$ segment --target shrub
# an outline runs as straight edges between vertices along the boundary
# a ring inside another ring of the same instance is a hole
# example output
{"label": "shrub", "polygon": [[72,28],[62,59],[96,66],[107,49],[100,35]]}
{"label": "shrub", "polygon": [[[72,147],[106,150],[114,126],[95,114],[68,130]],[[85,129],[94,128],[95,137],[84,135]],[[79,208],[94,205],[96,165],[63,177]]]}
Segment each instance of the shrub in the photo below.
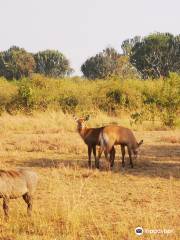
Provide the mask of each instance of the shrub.
{"label": "shrub", "polygon": [[135,112],[130,115],[131,119],[130,123],[131,125],[136,124],[142,124],[142,123],[144,119],[143,115],[144,117],[144,115],[142,111],[140,112]]}
{"label": "shrub", "polygon": [[71,113],[75,112],[75,110],[79,102],[77,98],[78,97],[76,97],[72,95],[73,96],[68,96],[64,98],[60,99],[60,105],[63,111],[63,112],[67,112]]}
{"label": "shrub", "polygon": [[163,86],[161,90],[160,89],[160,94],[158,99],[157,101],[157,105],[161,112],[160,117],[164,125],[171,127],[173,127],[175,124],[176,119],[179,111],[180,105],[180,83],[179,79],[176,74],[172,74],[170,78],[166,80],[165,81]]}
{"label": "shrub", "polygon": [[120,89],[112,89],[114,90],[109,90],[106,94],[106,99],[107,99],[106,101],[108,109],[108,112],[111,113],[116,113],[116,109],[120,107],[123,107],[124,106],[126,101],[126,97],[125,94],[122,93]]}
{"label": "shrub", "polygon": [[142,124],[143,121],[160,122],[164,125],[171,127],[176,125],[180,111],[180,76],[176,74],[171,74],[169,79],[162,80],[164,79],[143,81],[134,79],[127,79],[123,80],[115,77],[109,79],[108,81],[104,80],[90,81],[79,78],[74,79],[69,78],[55,79],[48,78],[41,75],[34,74],[31,78],[32,79],[26,78],[16,81],[9,82],[1,77],[0,82],[0,107],[1,111],[6,110],[10,113],[15,113],[21,111],[26,113],[30,113],[34,110],[40,110],[44,111],[47,109],[57,110],[62,109],[64,112],[71,113],[75,112],[79,115],[91,113],[96,115],[97,112],[102,111],[112,115],[112,114],[119,115],[125,112],[131,115],[131,122],[135,124]]}
{"label": "shrub", "polygon": [[0,78],[0,112],[1,112],[7,109],[7,107],[11,102],[13,98],[17,95],[17,87],[16,85],[9,82],[5,79],[4,78]]}

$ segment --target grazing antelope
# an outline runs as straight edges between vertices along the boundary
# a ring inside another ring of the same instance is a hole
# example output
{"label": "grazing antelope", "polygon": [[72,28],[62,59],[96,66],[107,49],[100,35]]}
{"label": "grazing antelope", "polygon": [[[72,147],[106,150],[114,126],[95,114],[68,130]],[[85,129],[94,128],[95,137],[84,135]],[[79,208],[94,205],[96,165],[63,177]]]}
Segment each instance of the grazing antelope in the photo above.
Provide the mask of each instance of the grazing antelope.
{"label": "grazing antelope", "polygon": [[32,207],[32,195],[36,187],[37,181],[37,174],[34,172],[30,170],[23,169],[19,169],[17,170],[11,170],[7,171],[3,170],[0,170],[0,198],[3,198],[3,208],[6,220],[8,219],[9,207],[8,208],[9,201],[10,199],[14,199],[18,198],[22,196],[27,205],[27,211],[28,215],[31,215]]}
{"label": "grazing antelope", "polygon": [[100,147],[97,160],[98,161],[103,151],[105,152],[106,159],[108,160],[108,155],[113,147],[115,146],[113,145],[121,145],[122,159],[122,165],[124,168],[125,164],[124,160],[125,156],[125,146],[127,146],[130,163],[130,164],[133,169],[132,154],[133,153],[135,158],[136,158],[138,153],[138,149],[143,142],[143,140],[142,140],[138,143],[133,133],[130,129],[121,126],[111,125],[103,128],[100,134]]}
{"label": "grazing antelope", "polygon": [[[77,130],[83,140],[88,147],[88,164],[90,168],[91,166],[91,154],[93,149],[93,153],[95,160],[95,164],[96,168],[99,168],[99,158],[97,161],[96,152],[96,146],[101,144],[100,143],[99,140],[100,134],[104,127],[96,128],[87,128],[85,122],[89,120],[89,116],[87,116],[84,118],[78,118],[74,116],[73,116],[75,120],[77,123]],[[113,167],[115,155],[115,150],[114,146],[113,146],[110,151],[110,163],[111,167]]]}

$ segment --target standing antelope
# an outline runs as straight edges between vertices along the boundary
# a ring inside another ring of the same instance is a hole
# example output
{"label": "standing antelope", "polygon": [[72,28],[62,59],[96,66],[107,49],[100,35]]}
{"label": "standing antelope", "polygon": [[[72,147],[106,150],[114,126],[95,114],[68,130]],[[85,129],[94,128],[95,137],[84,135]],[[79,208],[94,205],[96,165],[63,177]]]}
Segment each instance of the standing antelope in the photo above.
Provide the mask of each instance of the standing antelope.
{"label": "standing antelope", "polygon": [[9,207],[8,208],[9,201],[10,199],[14,199],[18,198],[22,196],[27,205],[27,211],[28,215],[31,215],[32,207],[32,195],[36,187],[37,181],[37,174],[34,172],[29,170],[23,169],[19,169],[17,170],[11,170],[7,171],[3,170],[0,170],[0,198],[3,198],[3,208],[6,220],[8,219]]}
{"label": "standing antelope", "polygon": [[[96,168],[99,168],[99,158],[97,161],[96,154],[96,146],[99,145],[100,145],[99,138],[100,140],[100,134],[104,127],[96,128],[87,128],[85,122],[89,120],[89,116],[87,116],[84,118],[78,118],[74,116],[74,118],[77,123],[77,130],[80,135],[88,147],[88,164],[90,168],[91,166],[91,154],[93,149],[93,153],[95,160],[95,164]],[[110,151],[110,163],[111,167],[113,167],[115,155],[115,149],[113,145]]]}
{"label": "standing antelope", "polygon": [[108,155],[111,151],[111,150],[114,146],[115,145],[121,145],[122,159],[122,165],[124,168],[125,164],[124,160],[125,156],[125,146],[127,146],[130,162],[131,167],[133,168],[132,156],[132,152],[134,155],[136,159],[138,153],[138,149],[143,142],[143,140],[142,140],[138,143],[133,133],[130,129],[121,126],[111,125],[103,128],[100,134],[100,147],[98,156],[97,161],[99,160],[103,151],[105,152],[106,159],[108,160]]}

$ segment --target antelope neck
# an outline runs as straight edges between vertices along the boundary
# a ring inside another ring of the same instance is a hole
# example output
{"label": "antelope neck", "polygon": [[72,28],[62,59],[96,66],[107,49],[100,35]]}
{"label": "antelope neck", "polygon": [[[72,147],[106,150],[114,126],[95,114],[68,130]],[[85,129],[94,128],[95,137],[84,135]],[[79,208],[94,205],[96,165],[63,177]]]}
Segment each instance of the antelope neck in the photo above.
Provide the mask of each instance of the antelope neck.
{"label": "antelope neck", "polygon": [[78,129],[78,131],[82,138],[84,138],[86,134],[87,130],[87,128],[85,127]]}

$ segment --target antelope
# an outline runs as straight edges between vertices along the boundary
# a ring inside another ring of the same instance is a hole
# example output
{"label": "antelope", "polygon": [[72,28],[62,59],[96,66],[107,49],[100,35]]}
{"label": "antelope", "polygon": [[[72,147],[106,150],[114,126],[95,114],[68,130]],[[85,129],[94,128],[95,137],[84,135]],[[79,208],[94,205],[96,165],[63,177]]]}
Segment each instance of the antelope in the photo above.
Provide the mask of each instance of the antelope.
{"label": "antelope", "polygon": [[103,128],[100,134],[100,140],[99,138],[100,143],[100,147],[97,160],[95,161],[98,161],[103,151],[105,152],[106,159],[108,160],[108,155],[111,151],[112,148],[114,148],[114,145],[121,145],[122,159],[122,167],[125,167],[125,161],[124,163],[125,153],[125,147],[127,146],[130,163],[130,164],[133,169],[132,154],[133,153],[135,158],[137,158],[138,150],[138,149],[143,142],[143,140],[142,140],[138,143],[133,133],[130,129],[121,126],[111,125],[110,125]]}
{"label": "antelope", "polygon": [[16,170],[11,170],[7,171],[3,170],[0,170],[0,198],[3,198],[3,207],[5,218],[7,221],[9,217],[9,207],[8,207],[10,199],[14,199],[18,198],[22,196],[27,205],[27,213],[30,217],[32,209],[32,196],[37,184],[37,174],[34,172],[30,170],[24,169],[20,169]]}
{"label": "antelope", "polygon": [[[96,146],[99,145],[100,145],[99,138],[100,134],[104,127],[96,128],[87,128],[86,124],[85,122],[89,120],[89,115],[84,118],[78,118],[74,116],[73,116],[74,118],[77,123],[77,130],[83,140],[88,147],[88,165],[90,169],[91,167],[91,154],[93,149],[93,153],[95,160],[95,167],[98,168],[99,168],[99,158],[97,161],[96,152]],[[115,150],[114,146],[113,146],[110,151],[110,166],[113,167],[114,163],[115,154]]]}

